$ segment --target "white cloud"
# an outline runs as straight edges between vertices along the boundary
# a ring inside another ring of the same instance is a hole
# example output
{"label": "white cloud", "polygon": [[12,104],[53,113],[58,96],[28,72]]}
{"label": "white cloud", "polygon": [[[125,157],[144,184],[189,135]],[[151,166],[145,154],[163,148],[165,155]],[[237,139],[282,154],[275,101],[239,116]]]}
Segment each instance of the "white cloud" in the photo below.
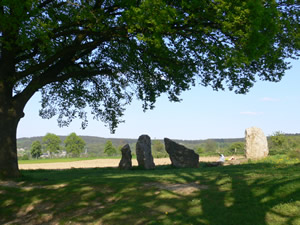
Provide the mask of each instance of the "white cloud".
{"label": "white cloud", "polygon": [[243,115],[256,116],[261,115],[264,113],[262,112],[256,112],[246,111],[245,112],[241,112],[239,113]]}
{"label": "white cloud", "polygon": [[261,98],[261,101],[268,102],[276,102],[280,101],[280,99],[268,97],[265,97]]}

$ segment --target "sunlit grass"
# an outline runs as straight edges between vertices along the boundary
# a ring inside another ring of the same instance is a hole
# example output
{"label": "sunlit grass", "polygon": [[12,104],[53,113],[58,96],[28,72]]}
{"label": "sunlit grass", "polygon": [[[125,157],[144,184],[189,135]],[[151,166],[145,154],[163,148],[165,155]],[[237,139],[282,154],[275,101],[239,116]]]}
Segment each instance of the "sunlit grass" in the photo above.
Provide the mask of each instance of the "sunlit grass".
{"label": "sunlit grass", "polygon": [[276,168],[280,168],[285,167],[289,165],[300,163],[300,160],[298,158],[294,157],[294,158],[287,155],[277,155],[269,157],[268,157],[264,159],[260,160],[259,160],[255,163],[266,163],[271,164]]}
{"label": "sunlit grass", "polygon": [[288,224],[293,225],[300,224],[300,163],[295,159],[291,159],[284,156],[276,156],[257,161],[253,161],[248,164],[209,168],[203,167],[196,169],[175,169],[170,166],[159,166],[154,170],[142,170],[136,167],[129,171],[124,171],[114,168],[22,171],[23,177],[13,182],[0,182],[0,224],[153,224],[192,224],[223,225],[236,224],[251,225],[255,224],[266,225]]}

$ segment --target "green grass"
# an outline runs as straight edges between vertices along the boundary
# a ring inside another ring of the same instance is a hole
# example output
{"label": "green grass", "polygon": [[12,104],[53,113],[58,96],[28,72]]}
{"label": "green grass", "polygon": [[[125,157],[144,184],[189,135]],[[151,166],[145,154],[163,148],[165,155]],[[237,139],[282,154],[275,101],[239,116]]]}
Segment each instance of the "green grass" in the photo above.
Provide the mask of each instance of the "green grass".
{"label": "green grass", "polygon": [[23,160],[19,160],[18,163],[21,164],[30,164],[47,163],[65,162],[81,161],[84,160],[104,159],[120,159],[120,157],[118,156],[114,157],[98,157],[80,158],[55,158],[49,159],[51,158],[43,159],[37,159]]}
{"label": "green grass", "polygon": [[[136,168],[130,171],[122,171],[112,168],[53,170],[22,171],[23,177],[12,183],[2,182],[0,186],[0,224],[132,224],[170,224],[247,225],[295,225],[300,224],[300,162],[283,156],[269,157],[265,160],[241,165],[208,168],[202,166],[197,169],[175,169],[168,166],[160,166],[153,170],[147,171]],[[193,187],[197,186],[196,191],[190,193],[189,189],[176,190],[168,188],[178,184],[183,184]]]}

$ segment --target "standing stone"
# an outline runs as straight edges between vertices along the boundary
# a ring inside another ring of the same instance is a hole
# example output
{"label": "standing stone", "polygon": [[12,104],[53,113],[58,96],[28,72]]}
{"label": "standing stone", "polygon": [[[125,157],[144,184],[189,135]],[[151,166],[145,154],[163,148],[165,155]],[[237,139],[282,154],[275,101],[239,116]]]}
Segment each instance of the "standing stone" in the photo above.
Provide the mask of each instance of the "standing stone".
{"label": "standing stone", "polygon": [[251,159],[256,159],[263,158],[267,156],[269,152],[268,146],[267,139],[263,132],[260,128],[252,127],[251,128],[247,128],[245,132],[246,146],[246,158]]}
{"label": "standing stone", "polygon": [[199,165],[199,155],[194,152],[193,150],[189,149],[182,145],[178,144],[175,142],[167,138],[164,139],[166,150],[168,152],[171,162],[171,163],[174,167],[183,168],[197,168]]}
{"label": "standing stone", "polygon": [[122,153],[122,157],[120,161],[119,166],[120,169],[124,169],[127,170],[132,168],[132,160],[131,162],[132,158],[131,151],[129,144],[126,144],[126,145],[122,147],[121,151]]}
{"label": "standing stone", "polygon": [[147,135],[141,135],[138,139],[136,146],[136,154],[139,167],[140,166],[146,169],[154,169],[155,167],[154,160],[153,162],[153,157],[151,151],[151,140],[149,136]]}

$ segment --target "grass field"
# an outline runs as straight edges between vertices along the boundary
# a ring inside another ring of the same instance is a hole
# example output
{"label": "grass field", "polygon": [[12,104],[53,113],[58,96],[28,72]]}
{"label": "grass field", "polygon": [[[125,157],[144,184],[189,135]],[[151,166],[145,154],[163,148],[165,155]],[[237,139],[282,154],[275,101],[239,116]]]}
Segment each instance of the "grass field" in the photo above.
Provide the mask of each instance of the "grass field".
{"label": "grass field", "polygon": [[97,157],[79,158],[55,158],[49,159],[51,158],[42,159],[38,159],[22,160],[18,160],[18,163],[21,164],[31,164],[48,163],[66,162],[82,161],[86,160],[103,159],[119,159],[122,157],[117,156],[115,157]]}
{"label": "grass field", "polygon": [[129,224],[182,224],[233,225],[265,225],[269,224],[280,225],[295,225],[300,224],[300,165],[299,160],[292,160],[284,156],[276,156],[257,162],[251,162],[247,164],[208,168],[202,165],[197,169],[175,169],[168,166],[159,166],[155,170],[145,171],[136,167],[130,171],[121,171],[115,168],[22,171],[23,177],[14,181],[0,181],[0,224]]}

